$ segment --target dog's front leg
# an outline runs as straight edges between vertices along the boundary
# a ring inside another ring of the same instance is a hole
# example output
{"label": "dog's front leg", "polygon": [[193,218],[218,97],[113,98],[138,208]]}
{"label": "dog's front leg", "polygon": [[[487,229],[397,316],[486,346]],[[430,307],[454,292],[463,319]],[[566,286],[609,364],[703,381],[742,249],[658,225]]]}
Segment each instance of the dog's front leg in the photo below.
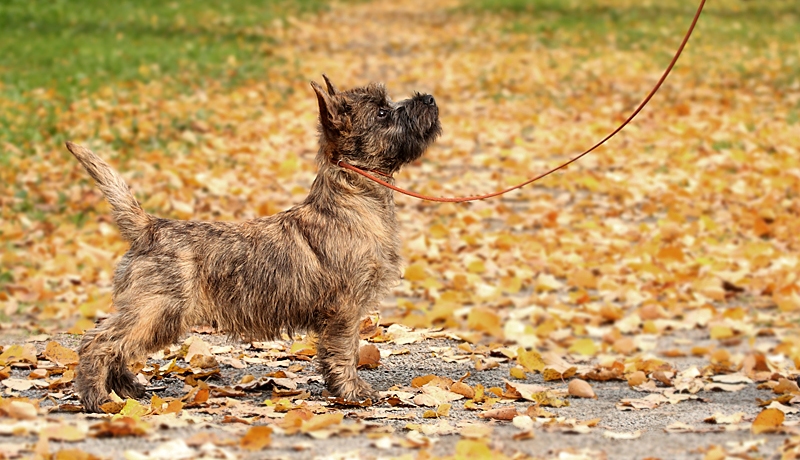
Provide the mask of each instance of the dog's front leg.
{"label": "dog's front leg", "polygon": [[368,383],[357,375],[357,365],[359,361],[359,326],[358,309],[352,308],[353,312],[345,314],[340,311],[336,316],[326,323],[320,334],[317,356],[319,360],[322,374],[329,391],[335,395],[350,401],[362,401],[369,398],[375,401],[379,398],[379,394]]}

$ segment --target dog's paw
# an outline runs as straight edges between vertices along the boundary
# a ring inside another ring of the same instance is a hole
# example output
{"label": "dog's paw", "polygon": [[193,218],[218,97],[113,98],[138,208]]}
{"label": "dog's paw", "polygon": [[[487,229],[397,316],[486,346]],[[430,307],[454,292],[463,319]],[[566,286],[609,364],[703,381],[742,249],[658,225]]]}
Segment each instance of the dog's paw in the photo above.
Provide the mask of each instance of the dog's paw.
{"label": "dog's paw", "polygon": [[138,399],[143,398],[146,394],[145,386],[137,382],[132,384],[132,383],[127,384],[116,389],[115,390],[120,397],[126,399]]}
{"label": "dog's paw", "polygon": [[360,378],[359,379],[343,384],[339,393],[339,396],[348,401],[361,402],[369,399],[374,402],[381,398],[380,397],[379,393],[370,386],[367,382]]}
{"label": "dog's paw", "polygon": [[81,394],[80,396],[80,400],[85,413],[102,413],[104,412],[101,408],[102,405],[111,401],[111,400],[108,396],[85,394],[87,395]]}
{"label": "dog's paw", "polygon": [[136,377],[133,373],[126,369],[124,372],[117,374],[113,373],[109,375],[108,384],[109,388],[117,393],[122,398],[138,399],[144,397],[146,393],[145,386],[138,382]]}

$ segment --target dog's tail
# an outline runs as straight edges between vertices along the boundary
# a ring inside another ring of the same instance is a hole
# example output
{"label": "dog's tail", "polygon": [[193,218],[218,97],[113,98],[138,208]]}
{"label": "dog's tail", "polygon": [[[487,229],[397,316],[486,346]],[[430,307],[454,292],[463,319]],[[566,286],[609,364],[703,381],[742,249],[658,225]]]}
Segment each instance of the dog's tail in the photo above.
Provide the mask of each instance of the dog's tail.
{"label": "dog's tail", "polygon": [[151,222],[153,218],[144,211],[120,175],[116,172],[104,161],[90,150],[71,142],[66,142],[66,147],[81,163],[97,184],[112,208],[112,215],[120,230],[121,235],[126,241],[133,242]]}

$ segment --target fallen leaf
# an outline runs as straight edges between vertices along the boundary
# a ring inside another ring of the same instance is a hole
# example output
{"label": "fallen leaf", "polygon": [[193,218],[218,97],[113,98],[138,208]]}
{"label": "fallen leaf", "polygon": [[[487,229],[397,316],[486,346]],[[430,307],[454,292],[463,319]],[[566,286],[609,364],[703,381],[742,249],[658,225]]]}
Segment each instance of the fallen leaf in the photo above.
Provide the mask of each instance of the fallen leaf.
{"label": "fallen leaf", "polygon": [[358,367],[361,368],[372,369],[377,368],[380,364],[380,352],[376,345],[368,344],[361,347],[359,351],[359,358]]}
{"label": "fallen leaf", "polygon": [[780,378],[777,385],[773,388],[773,392],[777,394],[793,394],[797,395],[800,394],[800,389],[795,381],[791,381],[785,378]]}
{"label": "fallen leaf", "polygon": [[603,437],[610,439],[619,440],[631,440],[639,438],[642,434],[642,430],[638,430],[631,432],[613,432],[608,430],[603,433]]}
{"label": "fallen leaf", "polygon": [[55,363],[59,366],[64,366],[77,365],[79,358],[77,352],[65,347],[54,341],[47,342],[47,344],[43,354],[47,359]]}
{"label": "fallen leaf", "polygon": [[184,359],[187,363],[191,363],[192,359],[196,356],[209,357],[213,357],[210,345],[197,336],[193,336],[186,340],[189,342],[187,350]]}
{"label": "fallen leaf", "polygon": [[751,430],[753,434],[759,434],[772,432],[776,431],[783,424],[785,417],[784,413],[780,410],[776,408],[769,408],[761,411],[756,417],[752,424]]}
{"label": "fallen leaf", "polygon": [[20,420],[34,420],[37,416],[37,408],[32,403],[25,401],[12,400],[2,404],[0,408],[8,417]]}
{"label": "fallen leaf", "polygon": [[582,398],[597,398],[591,386],[587,382],[580,379],[574,379],[570,381],[568,387],[568,391],[569,395]]}
{"label": "fallen leaf", "polygon": [[642,371],[636,371],[627,376],[627,381],[629,386],[633,387],[638,386],[642,384],[647,381],[646,374]]}
{"label": "fallen leaf", "polygon": [[306,433],[327,428],[333,425],[336,425],[342,422],[344,415],[343,413],[331,413],[327,414],[323,414],[315,415],[309,419],[304,421],[300,429],[301,432]]}
{"label": "fallen leaf", "polygon": [[15,391],[25,391],[30,389],[34,386],[34,382],[27,379],[8,378],[0,382],[4,386]]}
{"label": "fallen leaf", "polygon": [[48,439],[57,441],[70,442],[83,441],[87,436],[89,427],[84,424],[76,425],[65,423],[61,423],[59,424],[51,424],[42,429],[39,435]]}
{"label": "fallen leaf", "polygon": [[513,418],[519,415],[517,409],[513,406],[505,406],[507,407],[497,408],[482,412],[479,415],[480,417],[488,419],[502,420],[509,421],[515,419]]}
{"label": "fallen leaf", "polygon": [[741,423],[744,418],[744,412],[739,412],[729,415],[725,415],[718,412],[713,415],[703,420],[705,423],[722,424],[736,424]]}
{"label": "fallen leaf", "polygon": [[517,360],[522,367],[527,371],[532,373],[535,372],[542,372],[545,367],[545,363],[539,353],[535,351],[527,351],[523,348],[519,348],[517,352]]}
{"label": "fallen leaf", "polygon": [[118,417],[110,420],[106,420],[90,426],[90,435],[97,438],[114,437],[139,436],[146,436],[150,427],[146,422],[129,417]]}
{"label": "fallen leaf", "polygon": [[245,435],[239,440],[239,445],[242,449],[253,452],[263,450],[271,445],[271,440],[272,428],[267,426],[254,426],[249,428]]}

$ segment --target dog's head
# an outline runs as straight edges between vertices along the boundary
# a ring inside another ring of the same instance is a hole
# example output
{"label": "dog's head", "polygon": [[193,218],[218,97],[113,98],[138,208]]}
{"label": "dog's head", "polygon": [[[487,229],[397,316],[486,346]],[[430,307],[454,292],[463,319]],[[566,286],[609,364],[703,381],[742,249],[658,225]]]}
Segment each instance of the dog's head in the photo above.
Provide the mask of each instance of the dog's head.
{"label": "dog's head", "polygon": [[437,105],[432,95],[418,93],[406,100],[394,102],[389,98],[383,85],[374,83],[345,91],[337,91],[328,78],[323,75],[326,85],[325,89],[315,82],[311,83],[318,99],[320,115],[320,160],[335,163],[341,160],[360,168],[391,175],[403,165],[419,158],[430,144],[441,134]]}

